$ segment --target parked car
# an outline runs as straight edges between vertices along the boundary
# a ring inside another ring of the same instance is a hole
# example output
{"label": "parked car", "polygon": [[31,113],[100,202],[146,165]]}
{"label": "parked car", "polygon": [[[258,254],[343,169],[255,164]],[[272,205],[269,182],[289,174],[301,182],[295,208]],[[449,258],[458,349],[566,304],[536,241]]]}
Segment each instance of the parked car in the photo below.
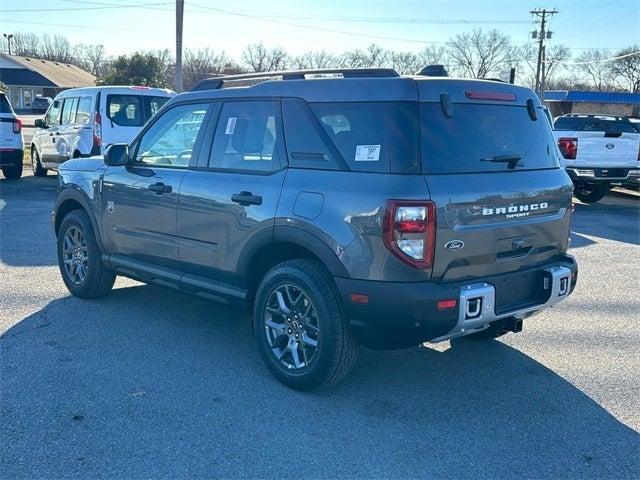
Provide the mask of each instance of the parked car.
{"label": "parked car", "polygon": [[172,90],[145,87],[127,86],[105,86],[72,89],[61,92],[55,99],[49,108],[44,118],[35,120],[36,131],[30,146],[32,167],[34,175],[41,176],[46,175],[48,169],[57,169],[60,164],[69,159],[101,154],[108,145],[115,143],[129,142],[139,131],[142,127],[175,94]]}
{"label": "parked car", "polygon": [[48,97],[37,96],[31,103],[31,111],[34,113],[46,113],[53,100],[52,98]]}
{"label": "parked car", "polygon": [[602,199],[608,192],[611,185],[619,185],[640,180],[640,130],[637,125],[625,117],[589,114],[568,114],[557,118],[554,123],[554,135],[561,153],[565,160],[566,168],[574,183],[574,195],[584,203],[593,203]]}
{"label": "parked car", "polygon": [[23,151],[22,122],[15,113],[5,94],[0,91],[0,167],[5,178],[11,180],[17,179],[21,177],[23,169]]}
{"label": "parked car", "polygon": [[[374,348],[401,348],[465,336],[483,340],[522,330],[522,320],[567,298],[577,283],[577,264],[567,252],[572,208],[572,183],[560,165],[550,126],[536,94],[530,89],[492,81],[400,76],[391,69],[348,70],[246,75],[206,80],[193,91],[176,96],[129,144],[112,144],[103,157],[67,161],[59,170],[59,191],[53,215],[60,272],[69,292],[81,298],[96,298],[108,293],[118,275],[171,287],[251,311],[257,347],[270,371],[285,385],[308,391],[338,382],[353,367],[359,343]],[[264,77],[281,80],[264,81],[243,89],[232,87]],[[323,73],[341,78],[316,78]]]}

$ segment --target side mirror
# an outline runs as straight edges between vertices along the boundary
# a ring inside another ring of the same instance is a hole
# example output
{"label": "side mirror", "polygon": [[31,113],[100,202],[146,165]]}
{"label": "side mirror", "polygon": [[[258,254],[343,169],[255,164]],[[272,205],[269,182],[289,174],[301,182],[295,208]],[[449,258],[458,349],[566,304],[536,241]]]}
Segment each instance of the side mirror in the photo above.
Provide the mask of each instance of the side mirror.
{"label": "side mirror", "polygon": [[45,119],[36,119],[34,122],[35,129],[36,128],[47,128],[46,124],[44,120]]}
{"label": "side mirror", "polygon": [[104,162],[109,166],[122,166],[126,165],[129,161],[129,153],[127,144],[112,144],[105,150],[104,155]]}

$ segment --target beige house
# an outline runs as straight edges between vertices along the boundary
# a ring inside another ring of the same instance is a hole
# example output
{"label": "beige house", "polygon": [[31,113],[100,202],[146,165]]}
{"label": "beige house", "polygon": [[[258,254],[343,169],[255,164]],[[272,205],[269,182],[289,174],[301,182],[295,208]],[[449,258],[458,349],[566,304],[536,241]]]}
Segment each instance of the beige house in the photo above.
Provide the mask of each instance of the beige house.
{"label": "beige house", "polygon": [[32,100],[37,96],[53,97],[62,90],[78,87],[92,86],[96,85],[96,78],[91,74],[74,65],[64,63],[5,54],[0,54],[0,81],[8,87],[7,95],[14,109],[26,109],[30,108]]}

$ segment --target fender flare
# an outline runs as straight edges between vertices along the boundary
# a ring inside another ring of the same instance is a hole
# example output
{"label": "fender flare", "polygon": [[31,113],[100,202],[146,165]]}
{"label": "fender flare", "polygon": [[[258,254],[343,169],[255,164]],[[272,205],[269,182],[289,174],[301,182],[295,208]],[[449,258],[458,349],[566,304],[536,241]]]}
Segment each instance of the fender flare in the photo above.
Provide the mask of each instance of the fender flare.
{"label": "fender flare", "polygon": [[68,187],[59,192],[53,208],[54,226],[55,233],[57,234],[57,224],[60,220],[58,218],[58,213],[60,208],[66,201],[71,200],[75,201],[80,204],[87,214],[92,224],[96,240],[101,251],[104,252],[104,247],[102,242],[101,231],[99,227],[93,211],[90,205],[90,201],[84,192],[77,188],[72,187]]}
{"label": "fender flare", "polygon": [[312,232],[299,226],[277,225],[274,228],[274,241],[279,242],[287,242],[299,245],[305,248],[318,257],[333,276],[340,277],[349,278],[350,276],[346,268],[339,258],[338,253],[328,244]]}

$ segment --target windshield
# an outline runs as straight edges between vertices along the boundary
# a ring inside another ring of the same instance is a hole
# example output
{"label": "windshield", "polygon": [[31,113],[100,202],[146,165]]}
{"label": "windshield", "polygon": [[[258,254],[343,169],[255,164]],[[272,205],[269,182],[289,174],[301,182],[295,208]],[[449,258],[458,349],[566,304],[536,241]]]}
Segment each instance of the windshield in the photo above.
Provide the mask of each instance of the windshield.
{"label": "windshield", "polygon": [[440,103],[423,103],[420,108],[421,122],[421,138],[423,173],[433,174],[470,173],[492,171],[525,170],[555,168],[559,166],[551,129],[542,109],[538,109],[538,117],[535,121],[530,118],[527,108],[523,106],[475,104],[454,104],[451,119],[444,116]]}

